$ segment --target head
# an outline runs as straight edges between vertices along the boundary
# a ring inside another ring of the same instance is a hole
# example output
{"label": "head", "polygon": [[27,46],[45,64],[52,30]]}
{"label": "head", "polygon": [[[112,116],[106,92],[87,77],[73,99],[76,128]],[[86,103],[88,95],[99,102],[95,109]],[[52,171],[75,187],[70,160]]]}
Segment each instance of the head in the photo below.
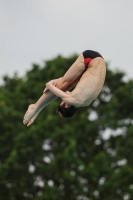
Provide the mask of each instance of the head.
{"label": "head", "polygon": [[57,111],[62,118],[69,118],[73,116],[76,112],[78,108],[74,107],[76,106],[65,104],[67,103],[61,102],[61,104],[57,107]]}

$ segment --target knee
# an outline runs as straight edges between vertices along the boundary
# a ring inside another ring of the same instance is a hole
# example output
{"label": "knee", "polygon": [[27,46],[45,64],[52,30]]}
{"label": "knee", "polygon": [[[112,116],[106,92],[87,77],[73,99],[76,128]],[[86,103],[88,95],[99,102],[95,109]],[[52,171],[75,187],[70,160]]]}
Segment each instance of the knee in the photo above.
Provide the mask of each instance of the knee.
{"label": "knee", "polygon": [[62,79],[58,81],[55,86],[60,89],[65,91],[66,90],[68,89],[69,83],[65,81]]}

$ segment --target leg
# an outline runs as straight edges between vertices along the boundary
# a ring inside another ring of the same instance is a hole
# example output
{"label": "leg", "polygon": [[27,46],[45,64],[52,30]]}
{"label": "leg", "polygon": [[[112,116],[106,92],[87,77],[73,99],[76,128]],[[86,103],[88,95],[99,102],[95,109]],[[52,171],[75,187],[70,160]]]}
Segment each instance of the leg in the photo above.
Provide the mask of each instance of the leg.
{"label": "leg", "polygon": [[[68,70],[60,81],[57,82],[56,87],[57,87],[65,91],[66,91],[73,87],[78,81],[85,70],[84,61],[84,60],[82,53]],[[54,94],[49,91],[45,92],[35,104],[31,104],[28,109],[24,117],[23,123],[26,124],[27,124],[27,126],[31,125],[34,121],[43,108],[47,106],[50,103],[57,98]]]}
{"label": "leg", "polygon": [[26,124],[27,124],[27,126],[31,125],[34,121],[43,108],[47,106],[50,103],[56,99],[58,98],[54,95],[54,94],[49,91],[47,91],[47,92],[43,94],[35,104],[31,104],[28,108],[28,109],[25,115],[24,116],[23,123]]}
{"label": "leg", "polygon": [[[66,89],[66,87],[68,91],[71,87],[73,87],[74,84],[78,82],[77,81],[85,71],[84,60],[84,58],[82,54],[77,58],[77,59],[68,70],[63,77],[61,81],[62,82],[58,82],[60,83],[55,86],[58,87],[60,89]],[[61,86],[62,88],[59,87]]]}

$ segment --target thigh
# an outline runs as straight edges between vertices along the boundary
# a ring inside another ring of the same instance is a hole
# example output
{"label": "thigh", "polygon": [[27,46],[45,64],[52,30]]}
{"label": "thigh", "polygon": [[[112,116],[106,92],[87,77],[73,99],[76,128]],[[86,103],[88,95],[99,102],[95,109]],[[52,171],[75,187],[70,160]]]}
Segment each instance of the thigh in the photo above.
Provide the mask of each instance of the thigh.
{"label": "thigh", "polygon": [[65,74],[60,81],[57,82],[56,87],[57,87],[65,91],[68,90],[69,90],[75,86],[75,84],[77,84],[81,77],[84,72],[85,72],[84,59],[83,55],[81,54],[68,70]]}
{"label": "thigh", "polygon": [[85,69],[84,62],[84,58],[82,54],[77,58],[77,59],[68,70],[63,77],[63,80],[70,83],[70,84],[79,78],[84,73]]}

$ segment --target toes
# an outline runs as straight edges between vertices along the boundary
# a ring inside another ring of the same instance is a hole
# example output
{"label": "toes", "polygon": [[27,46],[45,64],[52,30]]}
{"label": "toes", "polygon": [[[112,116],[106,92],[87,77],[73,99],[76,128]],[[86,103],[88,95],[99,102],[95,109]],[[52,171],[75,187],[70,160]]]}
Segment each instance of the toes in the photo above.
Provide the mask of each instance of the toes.
{"label": "toes", "polygon": [[27,122],[24,118],[23,120],[23,123],[24,125],[28,123]]}
{"label": "toes", "polygon": [[29,105],[28,109],[24,116],[23,120],[23,124],[26,125],[27,123],[27,126],[30,126],[34,121],[38,114],[39,114],[40,110],[36,110],[35,105],[36,104],[32,104],[30,105]]}
{"label": "toes", "polygon": [[34,114],[32,113],[31,115],[31,112],[26,112],[25,116],[24,114],[23,122],[24,124],[28,123],[28,122],[32,116]]}
{"label": "toes", "polygon": [[31,125],[33,122],[32,118],[28,123],[27,126],[27,127]]}
{"label": "toes", "polygon": [[26,117],[24,115],[23,124],[26,124],[28,121]]}

